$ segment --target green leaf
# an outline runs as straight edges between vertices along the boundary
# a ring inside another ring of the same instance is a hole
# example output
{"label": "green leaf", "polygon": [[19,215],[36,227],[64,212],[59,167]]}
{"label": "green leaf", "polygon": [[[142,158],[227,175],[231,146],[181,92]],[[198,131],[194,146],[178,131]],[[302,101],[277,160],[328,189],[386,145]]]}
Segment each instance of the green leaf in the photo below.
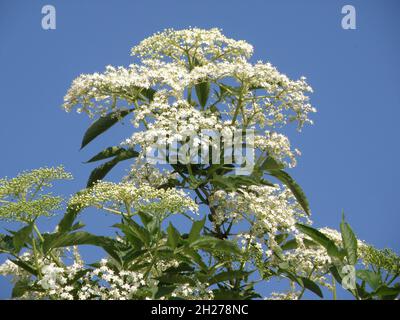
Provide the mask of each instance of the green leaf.
{"label": "green leaf", "polygon": [[193,222],[193,224],[189,234],[188,241],[190,243],[198,239],[200,236],[201,231],[205,224],[206,218],[205,216],[202,220]]}
{"label": "green leaf", "polygon": [[397,298],[397,297],[400,293],[400,286],[396,287],[389,287],[386,285],[382,285],[373,293],[377,295],[381,298],[387,300],[393,300]]}
{"label": "green leaf", "polygon": [[323,298],[323,294],[319,286],[313,281],[307,278],[303,277],[301,277],[302,282],[304,287],[305,288],[311,291],[317,295],[321,298]]}
{"label": "green leaf", "polygon": [[329,270],[334,278],[338,283],[342,283],[342,278],[339,271],[338,272],[338,268],[335,266],[331,266],[329,269]]}
{"label": "green leaf", "polygon": [[13,237],[9,235],[0,234],[0,253],[10,253],[15,251],[15,248],[13,242]]}
{"label": "green leaf", "polygon": [[111,170],[119,161],[114,158],[114,159],[103,164],[93,170],[90,175],[88,180],[87,185],[88,188],[92,186],[100,180],[102,180]]}
{"label": "green leaf", "polygon": [[143,227],[134,221],[132,220],[128,220],[126,221],[130,224],[128,225],[115,225],[120,227],[126,234],[131,234],[139,239],[145,244],[150,244],[151,240],[151,236],[148,230]]}
{"label": "green leaf", "polygon": [[354,233],[348,223],[346,223],[342,218],[342,221],[340,225],[341,234],[344,247],[348,260],[349,264],[355,265],[357,262],[357,239]]}
{"label": "green leaf", "polygon": [[159,286],[156,291],[154,295],[154,299],[159,299],[168,295],[172,293],[176,288],[176,286]]}
{"label": "green leaf", "polygon": [[259,185],[261,184],[258,178],[257,177],[241,175],[224,175],[226,176],[215,175],[211,180],[215,186],[219,187],[227,191],[235,191],[239,188],[243,186]]}
{"label": "green leaf", "polygon": [[30,238],[31,233],[32,233],[34,222],[30,223],[26,226],[22,228],[16,232],[13,232],[13,241],[14,247],[17,252],[19,252],[25,244]]}
{"label": "green leaf", "polygon": [[177,229],[170,223],[167,229],[168,237],[168,243],[170,247],[174,249],[176,248],[178,244],[180,239],[180,235]]}
{"label": "green leaf", "polygon": [[128,266],[131,262],[137,258],[142,256],[149,252],[147,251],[149,250],[139,250],[133,249],[129,251],[121,257],[123,262],[125,266]]}
{"label": "green leaf", "polygon": [[357,277],[364,281],[368,283],[373,290],[377,290],[382,284],[382,280],[380,275],[370,270],[357,270],[356,273]]}
{"label": "green leaf", "polygon": [[273,176],[279,180],[287,186],[292,192],[296,199],[302,207],[307,214],[310,214],[310,210],[308,201],[305,194],[301,188],[294,180],[291,176],[284,171],[282,170],[270,170],[269,173],[272,177]]}
{"label": "green leaf", "polygon": [[138,213],[138,214],[144,226],[145,224],[146,228],[148,224],[153,221],[153,217],[149,214],[141,211],[139,212]]}
{"label": "green leaf", "polygon": [[296,249],[298,246],[296,239],[292,239],[288,241],[285,244],[281,245],[281,249],[284,250],[289,250]]}
{"label": "green leaf", "polygon": [[272,157],[269,156],[262,164],[261,167],[261,169],[266,170],[281,170],[285,168],[284,164],[283,164]]}
{"label": "green leaf", "polygon": [[207,251],[219,251],[228,253],[241,254],[241,252],[239,248],[238,248],[236,244],[228,240],[223,240],[210,236],[204,236],[196,240],[189,245],[190,247],[200,249]]}
{"label": "green leaf", "polygon": [[200,105],[204,108],[207,103],[208,99],[210,90],[210,83],[206,81],[205,81],[196,85],[195,88],[196,94],[198,98]]}
{"label": "green leaf", "polygon": [[93,245],[97,246],[110,245],[113,240],[110,238],[94,235],[87,232],[81,231],[71,233],[62,233],[44,234],[43,251],[47,252],[52,249],[56,248],[72,246],[79,245]]}
{"label": "green leaf", "polygon": [[128,150],[121,151],[116,157],[94,169],[91,173],[87,183],[87,187],[90,187],[100,180],[102,180],[114,167],[116,165],[121,161],[122,161],[133,158],[138,156],[139,154],[138,152],[132,149],[126,149]]}
{"label": "green leaf", "polygon": [[35,276],[37,276],[38,273],[37,272],[32,266],[25,262],[20,260],[11,260],[12,262],[26,271]]}
{"label": "green leaf", "polygon": [[170,273],[168,274],[163,275],[157,278],[163,284],[188,284],[192,286],[196,286],[196,282],[194,280],[187,276],[178,274]]}
{"label": "green leaf", "polygon": [[218,289],[213,290],[214,298],[216,300],[243,300],[246,298],[241,295],[241,292],[234,290],[222,288]]}
{"label": "green leaf", "polygon": [[209,269],[208,268],[206,264],[204,262],[201,256],[195,249],[187,247],[186,246],[183,250],[183,255],[184,253],[185,257],[189,258],[190,261],[193,262],[197,263],[201,270],[205,271]]}
{"label": "green leaf", "polygon": [[71,228],[71,231],[75,231],[81,229],[85,227],[85,224],[83,222],[79,221],[78,222],[74,224]]}
{"label": "green leaf", "polygon": [[232,271],[227,271],[221,272],[218,274],[209,279],[208,283],[211,285],[222,282],[227,281],[235,280],[238,279],[242,279],[249,276],[250,273],[248,272],[236,270]]}
{"label": "green leaf", "polygon": [[296,226],[300,231],[307,235],[313,240],[323,246],[327,251],[329,255],[339,258],[341,257],[340,251],[339,250],[333,241],[319,231],[309,226],[303,224],[297,223]]}
{"label": "green leaf", "polygon": [[67,232],[71,230],[73,226],[73,223],[81,210],[81,208],[68,206],[66,212],[61,220],[58,225],[58,232],[61,233]]}
{"label": "green leaf", "polygon": [[18,298],[24,295],[30,288],[30,284],[29,280],[25,279],[19,279],[15,284],[12,291],[12,298]]}
{"label": "green leaf", "polygon": [[86,163],[89,163],[98,161],[106,159],[117,156],[118,155],[125,150],[124,148],[117,146],[112,146],[114,147],[109,147],[100,152],[90,159],[91,160],[86,161]]}
{"label": "green leaf", "polygon": [[81,149],[85,147],[89,143],[98,136],[103,133],[115,124],[121,119],[133,111],[133,109],[126,109],[122,110],[119,110],[111,112],[92,123],[92,124],[85,133],[81,145]]}

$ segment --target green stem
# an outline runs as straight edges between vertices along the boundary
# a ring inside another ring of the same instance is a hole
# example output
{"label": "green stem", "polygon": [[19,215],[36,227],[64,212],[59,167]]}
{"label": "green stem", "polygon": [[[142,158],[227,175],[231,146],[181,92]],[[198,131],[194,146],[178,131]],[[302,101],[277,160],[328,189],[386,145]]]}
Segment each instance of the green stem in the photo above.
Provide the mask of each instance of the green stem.
{"label": "green stem", "polygon": [[335,279],[332,275],[332,288],[333,296],[333,300],[337,300],[337,296],[336,283]]}
{"label": "green stem", "polygon": [[38,278],[41,279],[42,277],[41,269],[39,263],[38,259],[38,255],[37,251],[36,242],[35,238],[32,238],[32,245],[34,256],[35,264],[38,274]]}
{"label": "green stem", "polygon": [[[49,255],[54,262],[58,267],[63,267],[62,263],[59,260],[50,250],[49,253]],[[44,241],[44,239],[38,228],[36,224],[34,222],[33,227],[37,235],[41,242],[42,244]]]}

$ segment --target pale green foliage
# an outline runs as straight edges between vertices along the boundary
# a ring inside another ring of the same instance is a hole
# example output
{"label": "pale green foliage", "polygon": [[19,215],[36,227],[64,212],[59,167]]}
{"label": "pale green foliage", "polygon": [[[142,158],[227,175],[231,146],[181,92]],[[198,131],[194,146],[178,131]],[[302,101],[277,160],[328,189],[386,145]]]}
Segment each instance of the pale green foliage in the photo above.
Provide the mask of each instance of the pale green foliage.
{"label": "pale green foliage", "polygon": [[47,167],[24,172],[13,178],[9,179],[5,178],[0,180],[0,219],[21,221],[26,222],[31,221],[42,215],[48,216],[55,210],[59,208],[62,201],[62,197],[54,196],[50,194],[43,193],[44,189],[52,186],[52,182],[56,180],[67,180],[72,179],[71,174],[65,171],[63,166],[57,167]]}
{"label": "pale green foliage", "polygon": [[99,182],[93,186],[83,191],[71,198],[69,203],[71,206],[86,207],[92,206],[100,208],[119,214],[123,212],[129,215],[141,211],[163,217],[170,213],[183,213],[189,210],[195,212],[198,210],[197,206],[191,198],[181,190],[171,189],[157,189],[148,185],[144,185],[140,187],[136,187],[130,182],[115,183],[109,182]]}
{"label": "pale green foliage", "polygon": [[367,265],[371,265],[379,269],[385,270],[394,275],[400,274],[400,257],[395,253],[389,249],[378,250],[372,246],[368,245],[361,248],[362,253],[363,257],[363,263]]}

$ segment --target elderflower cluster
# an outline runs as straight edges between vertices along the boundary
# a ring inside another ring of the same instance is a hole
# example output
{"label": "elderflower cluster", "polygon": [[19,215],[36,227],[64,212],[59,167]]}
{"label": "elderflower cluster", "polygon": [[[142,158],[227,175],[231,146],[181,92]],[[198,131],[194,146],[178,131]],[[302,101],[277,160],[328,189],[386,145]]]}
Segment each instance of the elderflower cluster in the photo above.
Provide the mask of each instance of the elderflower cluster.
{"label": "elderflower cluster", "polygon": [[[20,280],[23,279],[28,279],[30,278],[30,274],[25,270],[16,265],[15,263],[8,259],[6,259],[0,266],[0,275],[5,276],[12,276],[12,282],[15,283]],[[27,252],[24,252],[19,258],[21,261],[26,262],[30,260],[31,258],[31,254]]]}
{"label": "elderflower cluster", "polygon": [[[284,164],[286,164],[290,167],[295,167],[297,162],[296,157],[301,154],[297,149],[293,150],[291,148],[290,141],[285,135],[273,132],[267,130],[263,136],[257,134],[254,138],[254,146],[262,151],[266,151],[268,155],[279,161]],[[288,159],[288,162],[285,160]]]}
{"label": "elderflower cluster", "polygon": [[186,61],[189,56],[194,56],[200,62],[225,60],[230,61],[240,57],[250,58],[253,52],[253,46],[242,40],[238,41],[225,37],[219,29],[215,28],[207,30],[196,28],[181,30],[177,31],[173,29],[167,29],[162,32],[157,33],[150,37],[144,40],[138,45],[132,48],[132,55],[137,55],[143,58],[160,59],[168,57],[178,62]]}
{"label": "elderflower cluster", "polygon": [[[283,255],[286,262],[295,269],[296,274],[306,277],[308,277],[312,280],[330,289],[332,289],[331,285],[326,278],[325,274],[329,273],[329,269],[332,264],[332,260],[325,248],[319,245],[310,245],[305,243],[305,240],[312,240],[307,236],[301,233],[296,235],[297,248],[290,250],[284,251]],[[343,246],[341,235],[338,231],[330,228],[325,227],[318,230],[333,241],[339,246]],[[363,251],[368,247],[362,240],[358,240],[358,257],[364,259]],[[275,263],[279,264],[280,260],[271,259],[271,264]]]}
{"label": "elderflower cluster", "polygon": [[286,292],[284,293],[272,292],[270,296],[264,299],[267,300],[298,300],[300,295],[300,292]]}
{"label": "elderflower cluster", "polygon": [[77,110],[78,113],[85,112],[92,117],[96,114],[105,115],[105,113],[116,108],[116,99],[122,99],[130,103],[136,99],[137,93],[136,88],[148,88],[150,85],[145,74],[143,74],[133,65],[127,69],[123,67],[119,67],[107,66],[104,73],[84,74],[81,75],[73,81],[71,86],[64,98],[63,108],[68,112],[72,110],[75,105],[81,105]]}
{"label": "elderflower cluster", "polygon": [[183,213],[187,211],[191,211],[197,213],[198,209],[196,204],[183,190],[169,189],[157,189],[149,185],[144,185],[137,187],[129,182],[114,183],[110,182],[98,182],[92,187],[84,190],[70,199],[69,205],[83,208],[91,206],[106,209],[111,209],[116,213],[120,213],[128,210],[128,214],[141,211],[156,215],[163,216],[172,213]]}
{"label": "elderflower cluster", "polygon": [[178,285],[176,289],[172,292],[171,297],[177,297],[189,300],[210,300],[214,299],[214,294],[212,290],[208,289],[209,285],[208,283],[201,283],[200,281],[196,281],[195,285],[187,283]]}
{"label": "elderflower cluster", "polygon": [[[143,130],[135,133],[126,139],[124,144],[141,147],[142,155],[149,151],[150,146],[156,141],[159,145],[165,142],[178,141],[190,134],[198,134],[203,130],[212,130],[216,131],[253,128],[253,129],[269,127],[275,130],[290,122],[297,121],[299,129],[306,123],[312,123],[309,115],[317,110],[309,102],[308,94],[313,91],[303,76],[298,80],[291,80],[269,63],[260,61],[252,64],[249,60],[253,51],[252,46],[244,41],[230,39],[223,35],[219,29],[207,30],[196,28],[181,30],[167,29],[144,40],[132,49],[132,55],[138,57],[138,63],[116,68],[108,66],[105,72],[83,75],[74,80],[64,99],[64,109],[69,112],[76,106],[78,112],[85,112],[92,117],[97,115],[102,116],[111,111],[132,110],[132,122],[135,128],[143,125]],[[296,163],[296,151],[291,151],[288,137],[269,130],[257,136],[256,148],[270,153],[280,159],[290,159],[285,163],[293,167]],[[208,85],[208,101],[204,106],[196,99],[198,84]],[[202,144],[201,135],[197,143]],[[151,97],[145,94],[152,91]]]}
{"label": "elderflower cluster", "polygon": [[135,298],[135,295],[139,288],[145,286],[146,284],[143,273],[131,271],[122,270],[118,272],[114,270],[107,265],[108,260],[104,259],[100,263],[100,267],[93,270],[85,275],[83,279],[83,284],[78,294],[80,300],[96,299],[107,300],[125,300]]}
{"label": "elderflower cluster", "polygon": [[67,180],[72,179],[71,174],[65,171],[63,167],[58,167],[42,168],[24,172],[20,174],[16,177],[11,179],[6,178],[0,179],[0,219],[21,221],[26,222],[30,221],[39,216],[49,216],[56,210],[60,208],[63,198],[43,193],[44,188],[48,188],[52,186],[52,182],[56,180]]}
{"label": "elderflower cluster", "polygon": [[[134,271],[116,268],[111,261],[107,259],[103,259],[93,268],[85,268],[80,256],[74,246],[74,262],[70,265],[58,266],[54,263],[47,260],[39,259],[40,271],[40,275],[36,280],[19,266],[8,260],[0,266],[0,275],[12,275],[15,279],[14,283],[22,279],[33,289],[23,294],[19,299],[46,299],[71,300],[77,299],[82,300],[118,300],[141,299],[151,299],[153,293],[152,289],[158,285],[157,274],[146,276],[142,271]],[[213,299],[213,293],[208,284],[197,281],[195,284],[183,283],[177,286],[171,294],[172,297],[178,297],[186,299]],[[177,261],[164,261],[158,260],[155,265],[155,270],[162,272],[171,267],[176,267],[179,265]],[[29,262],[32,258],[32,253],[26,253],[19,257],[23,261]]]}
{"label": "elderflower cluster", "polygon": [[162,170],[157,167],[150,164],[146,162],[141,158],[137,158],[135,162],[131,167],[126,177],[124,177],[124,181],[133,184],[137,187],[140,187],[144,185],[148,185],[155,188],[158,188],[168,183],[169,180],[177,179],[177,173],[172,173],[168,170]]}
{"label": "elderflower cluster", "polygon": [[252,226],[252,233],[256,236],[262,238],[267,234],[271,241],[277,233],[281,231],[296,232],[295,224],[301,219],[307,219],[307,215],[295,200],[292,192],[288,189],[277,185],[273,187],[267,186],[251,186],[232,192],[227,192],[223,190],[219,190],[214,193],[211,200],[216,213],[214,220],[215,224],[220,224],[231,219],[236,222],[242,220],[249,222]]}

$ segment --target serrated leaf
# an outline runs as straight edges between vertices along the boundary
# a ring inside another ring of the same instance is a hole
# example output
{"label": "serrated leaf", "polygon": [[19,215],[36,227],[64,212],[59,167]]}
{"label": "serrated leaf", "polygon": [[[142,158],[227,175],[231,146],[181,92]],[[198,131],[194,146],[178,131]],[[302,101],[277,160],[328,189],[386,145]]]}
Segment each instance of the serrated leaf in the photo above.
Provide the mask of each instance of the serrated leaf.
{"label": "serrated leaf", "polygon": [[285,251],[285,250],[289,250],[296,249],[298,246],[296,239],[292,239],[286,242],[282,245],[281,244],[281,249]]}
{"label": "serrated leaf", "polygon": [[81,210],[81,208],[68,206],[66,212],[61,220],[58,225],[58,232],[62,233],[70,231],[72,229],[73,223]]}
{"label": "serrated leaf", "polygon": [[345,250],[346,250],[346,255],[350,264],[354,265],[356,264],[358,259],[357,256],[357,239],[349,224],[342,220],[340,227],[343,245]]}
{"label": "serrated leaf", "polygon": [[183,275],[171,273],[163,275],[157,278],[162,284],[188,284],[192,286],[196,286],[196,282],[192,279],[190,277]]}
{"label": "serrated leaf", "polygon": [[167,229],[168,237],[168,243],[170,247],[174,249],[176,248],[178,244],[180,239],[180,235],[176,228],[170,223]]}
{"label": "serrated leaf", "polygon": [[261,169],[266,170],[281,170],[285,168],[284,164],[283,164],[272,157],[269,156],[262,164],[261,167]]}
{"label": "serrated leaf", "polygon": [[188,237],[188,242],[190,243],[198,239],[200,236],[201,231],[205,225],[206,217],[205,217],[201,220],[193,222],[193,224]]}
{"label": "serrated leaf", "polygon": [[132,149],[126,149],[128,150],[121,151],[116,157],[94,169],[91,173],[87,183],[87,187],[90,187],[100,180],[102,180],[119,162],[133,158],[138,156],[139,154],[138,152]]}
{"label": "serrated leaf", "polygon": [[296,199],[302,207],[304,211],[308,214],[310,214],[310,210],[308,201],[305,194],[302,189],[289,174],[282,170],[270,170],[269,173],[272,177],[273,176],[279,180],[289,188],[292,192]]}
{"label": "serrated leaf", "polygon": [[333,241],[319,231],[309,226],[303,224],[297,223],[296,226],[300,231],[307,235],[313,240],[323,246],[327,251],[329,255],[336,257],[341,257],[339,250]]}
{"label": "serrated leaf", "polygon": [[176,286],[158,286],[154,294],[154,299],[159,299],[168,295],[172,293],[176,288]]}
{"label": "serrated leaf", "polygon": [[15,284],[12,291],[12,298],[19,298],[25,294],[30,288],[29,286],[30,284],[29,280],[25,279],[19,279]]}
{"label": "serrated leaf", "polygon": [[302,282],[304,287],[305,288],[311,291],[317,295],[321,298],[323,298],[323,294],[319,286],[313,281],[307,278],[303,277],[301,277]]}
{"label": "serrated leaf", "polygon": [[368,283],[373,290],[377,290],[382,284],[382,280],[380,275],[370,270],[357,270],[356,273],[357,277],[364,281]]}
{"label": "serrated leaf", "polygon": [[393,300],[397,298],[397,297],[400,293],[400,286],[396,287],[388,287],[387,285],[383,285],[379,287],[374,293],[383,299],[388,300]]}
{"label": "serrated leaf", "polygon": [[216,284],[221,282],[234,280],[239,279],[243,279],[243,278],[248,276],[250,273],[245,271],[233,270],[235,271],[227,271],[221,272],[217,274],[210,278],[208,282],[210,286],[211,285]]}
{"label": "serrated leaf", "polygon": [[204,107],[207,103],[209,95],[210,89],[210,83],[206,81],[205,81],[195,85],[195,89],[198,100],[201,106]]}
{"label": "serrated leaf", "polygon": [[103,150],[87,161],[84,163],[89,163],[98,161],[106,159],[117,156],[118,155],[125,150],[124,148],[117,146],[111,146],[113,147],[109,147]]}
{"label": "serrated leaf", "polygon": [[30,238],[33,228],[33,223],[34,222],[30,223],[26,226],[22,228],[16,232],[13,232],[13,244],[16,251],[19,252],[25,244]]}
{"label": "serrated leaf", "polygon": [[119,121],[119,120],[127,115],[133,111],[133,109],[126,109],[114,111],[109,113],[103,117],[101,117],[91,124],[91,125],[87,130],[84,135],[81,146],[81,150],[83,148],[93,140],[100,135],[106,131]]}
{"label": "serrated leaf", "polygon": [[236,244],[228,240],[224,240],[218,239],[214,237],[208,236],[204,236],[196,240],[189,245],[191,247],[204,250],[207,251],[214,251],[214,250],[223,252],[230,253],[240,254],[241,252],[239,248],[238,248]]}
{"label": "serrated leaf", "polygon": [[47,252],[52,249],[56,248],[72,246],[79,245],[94,245],[98,246],[109,245],[113,240],[109,238],[101,236],[94,235],[87,232],[81,231],[71,233],[62,233],[44,234],[43,251]]}
{"label": "serrated leaf", "polygon": [[37,276],[37,271],[31,266],[26,262],[19,260],[14,259],[16,260],[11,260],[12,262],[20,267],[31,274]]}
{"label": "serrated leaf", "polygon": [[127,228],[123,227],[124,225],[121,226],[122,230],[126,233],[131,233],[139,239],[145,244],[150,244],[151,240],[151,236],[148,230],[134,221],[132,220],[128,220],[129,225],[124,226]]}

